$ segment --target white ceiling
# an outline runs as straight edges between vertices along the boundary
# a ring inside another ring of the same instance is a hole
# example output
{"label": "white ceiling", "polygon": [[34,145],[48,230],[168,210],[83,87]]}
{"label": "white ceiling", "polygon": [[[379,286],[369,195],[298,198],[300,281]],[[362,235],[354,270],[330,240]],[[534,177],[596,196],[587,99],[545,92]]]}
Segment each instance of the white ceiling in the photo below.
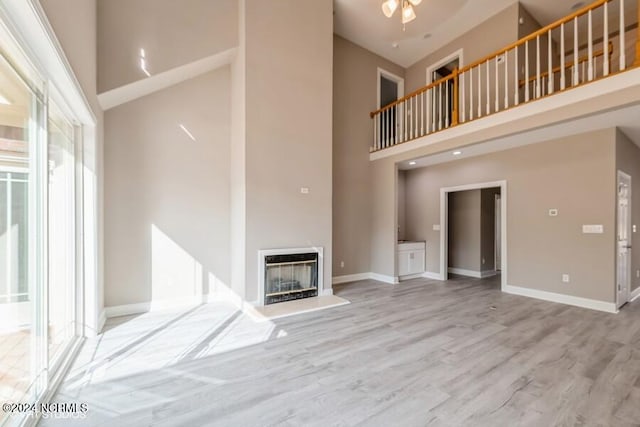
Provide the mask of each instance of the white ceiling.
{"label": "white ceiling", "polygon": [[[382,0],[334,0],[334,29],[335,33],[404,67],[408,67],[440,47],[452,41],[472,28],[517,2],[517,0],[424,0],[414,9],[418,18],[407,24],[403,32],[399,9],[392,18],[386,18],[381,11]],[[546,25],[572,12],[572,8],[579,0],[521,0],[522,4],[542,25]]]}

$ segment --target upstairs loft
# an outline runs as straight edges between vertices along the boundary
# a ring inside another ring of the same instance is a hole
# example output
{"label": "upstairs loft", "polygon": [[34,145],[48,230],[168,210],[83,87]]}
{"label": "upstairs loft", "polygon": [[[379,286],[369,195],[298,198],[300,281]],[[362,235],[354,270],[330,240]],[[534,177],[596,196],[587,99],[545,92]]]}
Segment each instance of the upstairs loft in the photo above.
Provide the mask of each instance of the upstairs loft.
{"label": "upstairs loft", "polygon": [[636,104],[640,101],[640,40],[638,24],[640,7],[637,0],[599,0],[485,57],[466,65],[454,54],[426,77],[433,82],[371,113],[373,132],[370,161],[405,153],[429,154],[562,122]]}

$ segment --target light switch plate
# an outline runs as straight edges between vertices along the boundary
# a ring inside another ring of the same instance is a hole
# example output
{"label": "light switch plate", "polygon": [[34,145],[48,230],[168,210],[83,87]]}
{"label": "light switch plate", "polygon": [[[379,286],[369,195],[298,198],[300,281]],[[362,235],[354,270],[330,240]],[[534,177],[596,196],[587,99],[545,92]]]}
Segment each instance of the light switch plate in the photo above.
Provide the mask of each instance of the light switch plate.
{"label": "light switch plate", "polygon": [[604,229],[603,225],[583,225],[583,233],[586,234],[600,234],[604,233]]}
{"label": "light switch plate", "polygon": [[635,233],[637,232],[637,228],[635,224],[632,226],[632,232]]}
{"label": "light switch plate", "polygon": [[441,226],[438,224],[434,224],[433,226],[433,230],[435,231],[439,231],[441,230]]}
{"label": "light switch plate", "polygon": [[300,192],[302,194],[309,194],[309,188],[307,187],[301,187]]}

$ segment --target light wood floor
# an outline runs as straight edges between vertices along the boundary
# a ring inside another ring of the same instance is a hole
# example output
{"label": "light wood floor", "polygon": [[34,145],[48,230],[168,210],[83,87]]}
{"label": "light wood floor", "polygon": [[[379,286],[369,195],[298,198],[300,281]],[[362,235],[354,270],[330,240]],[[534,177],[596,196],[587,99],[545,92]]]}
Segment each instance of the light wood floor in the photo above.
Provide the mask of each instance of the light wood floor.
{"label": "light wood floor", "polygon": [[368,281],[334,287],[336,294],[353,302],[349,305],[260,324],[222,304],[208,304],[193,309],[109,320],[107,331],[100,338],[88,342],[54,401],[77,401],[89,404],[88,418],[77,422],[46,420],[41,425],[168,426],[353,426],[517,426],[589,425],[616,426],[640,425],[640,304],[629,304],[618,316],[500,293],[496,280],[456,279],[443,283],[420,279],[394,286]]}

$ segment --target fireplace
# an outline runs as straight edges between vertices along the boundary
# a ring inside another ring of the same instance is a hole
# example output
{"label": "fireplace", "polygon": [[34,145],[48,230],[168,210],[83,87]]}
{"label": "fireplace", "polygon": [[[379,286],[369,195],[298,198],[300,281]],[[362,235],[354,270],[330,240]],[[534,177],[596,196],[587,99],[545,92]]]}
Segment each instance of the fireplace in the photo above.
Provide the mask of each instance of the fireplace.
{"label": "fireplace", "polygon": [[306,249],[288,249],[260,251],[261,272],[260,285],[261,301],[262,305],[266,305],[306,298],[318,296],[322,285],[322,250],[317,248],[308,248]]}

